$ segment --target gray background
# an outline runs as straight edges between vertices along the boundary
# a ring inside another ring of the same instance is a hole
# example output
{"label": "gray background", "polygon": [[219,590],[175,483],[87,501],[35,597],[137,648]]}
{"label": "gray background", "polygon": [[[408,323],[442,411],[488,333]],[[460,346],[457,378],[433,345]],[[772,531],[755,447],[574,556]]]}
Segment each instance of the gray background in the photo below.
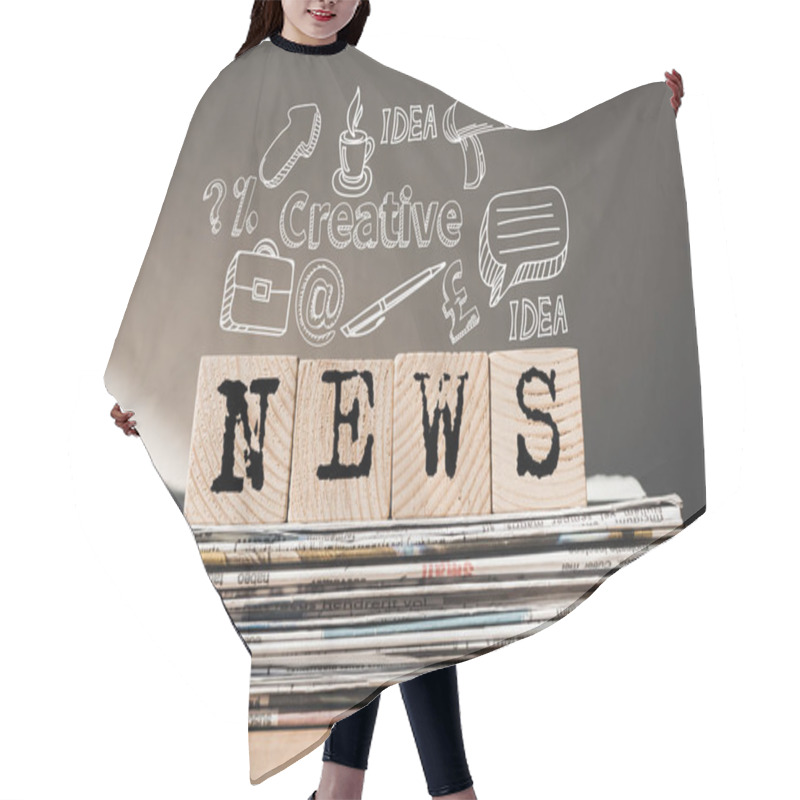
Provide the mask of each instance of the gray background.
{"label": "gray background", "polygon": [[[144,443],[177,503],[183,505],[198,363],[203,354],[293,353],[303,358],[391,358],[399,352],[450,350],[502,350],[533,347],[575,347],[579,354],[587,473],[634,475],[650,495],[677,492],[684,501],[684,517],[691,517],[705,505],[701,406],[685,200],[674,118],[666,85],[656,82],[628,92],[543,131],[503,130],[482,135],[487,174],[479,189],[465,192],[462,150],[444,139],[441,117],[453,99],[432,87],[382,65],[353,47],[334,55],[316,56],[287,52],[266,41],[223,70],[205,94],[195,112],[105,375],[106,386],[124,408],[135,409]],[[453,346],[441,310],[441,280],[435,279],[388,314],[383,326],[364,338],[346,339],[340,332],[326,347],[311,347],[300,337],[292,311],[287,334],[279,338],[221,331],[218,322],[225,272],[236,250],[250,250],[266,235],[275,241],[281,254],[295,259],[295,289],[306,262],[327,257],[340,267],[347,288],[340,324],[425,266],[460,257],[470,303],[479,306],[481,324]],[[358,126],[380,140],[382,107],[435,103],[438,137],[420,142],[378,146],[369,164],[375,178],[367,195],[347,200],[354,207],[367,200],[379,205],[385,192],[410,184],[415,201],[458,199],[465,218],[458,247],[443,247],[435,236],[430,248],[335,249],[324,237],[318,250],[288,249],[278,231],[279,210],[296,189],[306,189],[312,202],[341,201],[331,188],[331,175],[339,164],[338,137],[357,86],[365,111]],[[512,287],[493,309],[477,269],[478,229],[489,199],[499,192],[556,185],[566,199],[569,217],[569,247],[566,267],[555,278]],[[256,174],[265,148],[286,124],[290,106],[314,101],[324,122],[313,158],[300,160],[278,189],[257,186],[253,206],[259,213],[259,228],[234,240],[228,234],[234,204],[230,191],[237,176]],[[539,295],[564,296],[569,330],[556,336],[509,343],[508,299]],[[223,178],[228,185],[226,228],[213,237],[202,192],[212,178]],[[458,104],[456,123],[492,121],[472,108]]]}

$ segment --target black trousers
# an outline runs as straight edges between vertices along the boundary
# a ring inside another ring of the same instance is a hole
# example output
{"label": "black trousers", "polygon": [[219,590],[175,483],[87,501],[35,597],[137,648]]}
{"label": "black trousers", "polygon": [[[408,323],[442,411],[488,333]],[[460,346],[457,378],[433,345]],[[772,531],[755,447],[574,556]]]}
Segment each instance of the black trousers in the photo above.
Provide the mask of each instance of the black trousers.
{"label": "black trousers", "polygon": [[[400,688],[426,780],[429,794],[434,797],[448,794],[466,789],[473,785],[466,759],[461,726],[456,669],[454,665],[449,667],[432,671],[400,684]],[[332,731],[324,746],[323,761],[330,761],[366,771],[380,699],[379,694],[373,701],[355,713],[334,724]]]}

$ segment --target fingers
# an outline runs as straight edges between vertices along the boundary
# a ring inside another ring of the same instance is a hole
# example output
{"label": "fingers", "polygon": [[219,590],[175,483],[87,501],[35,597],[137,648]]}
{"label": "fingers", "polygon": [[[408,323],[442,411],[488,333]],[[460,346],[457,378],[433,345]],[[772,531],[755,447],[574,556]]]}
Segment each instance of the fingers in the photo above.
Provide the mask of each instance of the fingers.
{"label": "fingers", "polygon": [[677,94],[681,97],[684,95],[683,82],[682,76],[674,68],[671,73],[667,72],[664,73],[668,84],[675,92],[677,88]]}
{"label": "fingers", "polygon": [[136,422],[134,422],[123,424],[118,425],[124,432],[128,436],[132,435],[139,436],[139,431],[135,428]]}
{"label": "fingers", "polygon": [[681,103],[681,99],[684,95],[683,82],[682,76],[674,69],[670,72],[664,72],[666,82],[672,92],[673,96],[670,100],[671,105],[676,116]]}
{"label": "fingers", "polygon": [[681,97],[683,96],[683,89],[681,85],[674,78],[668,77],[666,81],[667,84],[676,96]]}
{"label": "fingers", "polygon": [[134,412],[122,412],[120,407],[117,402],[112,409],[110,413],[112,417],[116,420],[120,420],[126,418],[124,417],[129,416]]}
{"label": "fingers", "polygon": [[137,421],[131,418],[135,415],[133,411],[123,412],[117,402],[112,409],[110,415],[114,418],[116,426],[123,430],[126,435],[133,435],[138,436],[140,435],[136,427]]}
{"label": "fingers", "polygon": [[135,412],[131,411],[127,412],[122,412],[120,407],[118,403],[115,404],[110,413],[113,418],[118,421],[123,421],[129,419]]}

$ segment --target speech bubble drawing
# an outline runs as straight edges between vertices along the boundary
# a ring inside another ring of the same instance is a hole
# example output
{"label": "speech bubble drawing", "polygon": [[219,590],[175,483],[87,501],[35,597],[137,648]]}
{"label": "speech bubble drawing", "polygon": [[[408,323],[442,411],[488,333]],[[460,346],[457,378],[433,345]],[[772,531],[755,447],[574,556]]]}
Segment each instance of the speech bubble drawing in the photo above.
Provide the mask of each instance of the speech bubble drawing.
{"label": "speech bubble drawing", "polygon": [[489,202],[481,223],[479,239],[479,270],[482,281],[490,290],[489,306],[494,307],[511,287],[523,283],[550,279],[559,274],[566,263],[568,239],[568,218],[566,202],[560,190],[553,185],[496,194]]}

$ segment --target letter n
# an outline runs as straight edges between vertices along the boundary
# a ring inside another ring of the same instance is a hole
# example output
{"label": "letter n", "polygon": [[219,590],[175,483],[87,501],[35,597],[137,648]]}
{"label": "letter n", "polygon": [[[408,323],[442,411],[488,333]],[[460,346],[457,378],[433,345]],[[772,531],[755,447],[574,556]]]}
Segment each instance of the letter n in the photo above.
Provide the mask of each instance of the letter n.
{"label": "letter n", "polygon": [[191,526],[278,523],[286,521],[291,462],[298,360],[295,356],[231,356],[210,355],[200,357],[183,513]]}
{"label": "letter n", "polygon": [[264,479],[263,456],[264,433],[269,397],[277,392],[280,382],[278,378],[263,378],[253,380],[250,384],[250,392],[257,395],[259,403],[259,420],[255,426],[255,430],[251,430],[245,384],[239,380],[225,380],[216,388],[226,399],[226,415],[224,426],[220,473],[211,484],[211,492],[242,492],[245,479],[234,474],[236,428],[241,426],[246,445],[244,449],[244,456],[246,464],[246,473],[254,490],[258,491],[262,490]]}

